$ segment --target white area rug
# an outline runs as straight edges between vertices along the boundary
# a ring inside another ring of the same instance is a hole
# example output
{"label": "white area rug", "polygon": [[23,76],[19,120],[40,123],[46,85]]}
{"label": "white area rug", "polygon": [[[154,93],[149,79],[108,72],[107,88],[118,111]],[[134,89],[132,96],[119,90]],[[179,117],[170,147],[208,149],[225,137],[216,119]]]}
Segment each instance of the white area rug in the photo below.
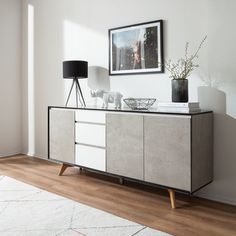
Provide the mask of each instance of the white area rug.
{"label": "white area rug", "polygon": [[170,235],[138,224],[102,211],[48,192],[27,184],[21,182],[6,176],[0,176],[0,235],[4,236],[60,236],[130,236],[134,235],[141,236],[167,236]]}

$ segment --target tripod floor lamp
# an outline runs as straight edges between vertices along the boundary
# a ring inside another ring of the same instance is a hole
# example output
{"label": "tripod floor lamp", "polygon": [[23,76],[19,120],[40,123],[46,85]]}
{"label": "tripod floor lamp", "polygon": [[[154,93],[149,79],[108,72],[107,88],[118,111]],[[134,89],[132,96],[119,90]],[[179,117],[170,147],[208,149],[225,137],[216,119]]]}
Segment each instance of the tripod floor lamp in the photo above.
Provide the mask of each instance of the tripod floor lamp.
{"label": "tripod floor lamp", "polygon": [[86,106],[84,99],[79,82],[79,79],[83,79],[88,77],[88,62],[86,61],[64,61],[63,64],[63,78],[66,79],[73,79],[73,82],[65,105],[66,107],[68,103],[73,89],[73,87],[75,87],[76,97],[76,105],[78,108],[78,99],[79,99],[81,106],[87,107]]}

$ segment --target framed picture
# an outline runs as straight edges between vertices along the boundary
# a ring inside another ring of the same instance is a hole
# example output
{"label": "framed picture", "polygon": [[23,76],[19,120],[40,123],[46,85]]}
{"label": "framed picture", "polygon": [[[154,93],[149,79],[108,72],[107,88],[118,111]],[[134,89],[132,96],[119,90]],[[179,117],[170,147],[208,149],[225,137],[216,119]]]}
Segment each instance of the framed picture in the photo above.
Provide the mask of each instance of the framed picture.
{"label": "framed picture", "polygon": [[164,73],[163,62],[164,58],[163,51],[163,22],[164,21],[160,20],[128,26],[110,29],[109,32],[109,75],[125,75],[129,74],[152,73]]}

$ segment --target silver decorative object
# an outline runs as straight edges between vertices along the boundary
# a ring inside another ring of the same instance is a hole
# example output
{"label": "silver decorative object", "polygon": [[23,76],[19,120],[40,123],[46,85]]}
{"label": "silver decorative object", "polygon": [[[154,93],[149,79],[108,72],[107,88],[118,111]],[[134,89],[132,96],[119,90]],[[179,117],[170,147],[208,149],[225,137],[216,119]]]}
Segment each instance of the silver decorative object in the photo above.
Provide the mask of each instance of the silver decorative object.
{"label": "silver decorative object", "polygon": [[127,98],[122,100],[127,104],[127,106],[133,110],[147,110],[155,103],[156,99],[154,98]]}

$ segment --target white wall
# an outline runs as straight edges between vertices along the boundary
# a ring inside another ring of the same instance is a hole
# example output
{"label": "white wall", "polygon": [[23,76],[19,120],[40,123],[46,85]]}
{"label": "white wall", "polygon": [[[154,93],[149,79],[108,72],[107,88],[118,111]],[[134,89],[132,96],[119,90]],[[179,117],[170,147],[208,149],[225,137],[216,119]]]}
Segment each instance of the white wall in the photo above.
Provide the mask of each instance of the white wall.
{"label": "white wall", "polygon": [[235,65],[236,57],[236,48],[234,45],[236,41],[236,28],[232,26],[236,19],[235,13],[236,5],[236,1],[230,0],[225,1],[219,0],[209,0],[208,9],[208,49],[208,57],[209,65],[207,73],[203,77],[211,86],[198,88],[199,101],[200,101],[203,107],[214,110],[214,182],[205,189],[201,190],[201,196],[230,203],[236,204],[236,173],[235,169],[236,165],[236,147],[235,143],[236,137],[236,69]]}
{"label": "white wall", "polygon": [[[66,59],[83,59],[89,61],[89,66],[97,66],[108,69],[108,29],[115,27],[150,21],[160,19],[164,19],[164,39],[165,57],[175,59],[183,55],[186,40],[190,42],[190,48],[194,50],[204,36],[208,34],[208,41],[201,50],[199,62],[201,66],[199,70],[192,74],[190,81],[190,101],[199,99],[203,108],[213,109],[216,113],[214,122],[215,130],[214,160],[215,180],[201,192],[201,196],[222,201],[236,204],[236,190],[234,186],[236,179],[235,168],[236,164],[234,139],[236,135],[235,125],[236,109],[235,105],[236,73],[235,60],[236,50],[234,46],[236,31],[232,24],[235,20],[234,11],[236,4],[235,0],[227,0],[227,4],[222,0],[151,0],[147,1],[139,0],[119,0],[115,1],[103,0],[98,1],[90,0],[43,0],[39,1],[31,0],[35,8],[35,123],[36,156],[47,157],[47,105],[64,105],[70,82],[65,83],[62,79],[62,61]],[[161,100],[170,100],[170,81],[167,74],[146,75],[112,76],[105,86],[123,93],[125,97],[129,96],[144,97],[155,97]],[[85,94],[89,92],[85,80],[81,86]],[[90,97],[86,96],[87,101],[93,103]],[[205,84],[218,85],[218,88]],[[25,7],[28,0],[24,0]],[[28,78],[23,77],[24,81]]]}
{"label": "white wall", "polygon": [[21,52],[21,1],[17,0],[0,0],[0,28],[1,32],[0,39],[0,157],[15,154],[21,153],[21,85],[20,81],[21,77],[21,62],[20,58]]}

